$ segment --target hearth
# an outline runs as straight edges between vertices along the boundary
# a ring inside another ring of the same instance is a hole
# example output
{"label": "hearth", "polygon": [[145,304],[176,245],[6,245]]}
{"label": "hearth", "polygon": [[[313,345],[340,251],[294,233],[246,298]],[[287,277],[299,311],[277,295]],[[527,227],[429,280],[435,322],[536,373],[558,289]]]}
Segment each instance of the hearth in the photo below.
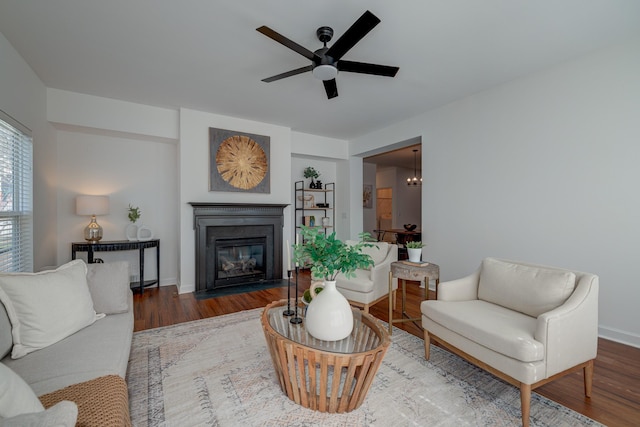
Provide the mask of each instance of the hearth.
{"label": "hearth", "polygon": [[196,291],[211,291],[258,282],[279,281],[282,277],[282,234],[284,223],[283,209],[288,205],[262,204],[229,204],[192,202],[196,245]]}

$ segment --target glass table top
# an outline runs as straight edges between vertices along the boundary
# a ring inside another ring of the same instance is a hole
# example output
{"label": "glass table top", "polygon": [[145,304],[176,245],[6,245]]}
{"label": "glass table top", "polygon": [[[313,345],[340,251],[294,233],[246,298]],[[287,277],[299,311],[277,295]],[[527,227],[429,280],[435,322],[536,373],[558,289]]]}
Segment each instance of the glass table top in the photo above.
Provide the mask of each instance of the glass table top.
{"label": "glass table top", "polygon": [[[290,319],[295,316],[284,316],[283,312],[288,309],[285,302],[284,304],[272,306],[266,314],[270,325],[276,333],[290,340],[302,345],[319,350],[336,353],[347,354],[365,352],[372,350],[378,347],[382,341],[380,333],[366,324],[371,322],[369,319],[365,320],[361,311],[357,309],[353,309],[354,317],[354,327],[352,332],[349,336],[342,340],[336,341],[326,341],[317,339],[313,337],[306,331],[304,319],[304,307],[298,307],[298,316],[302,318],[304,322],[297,324],[290,323]],[[296,309],[292,305],[291,309]]]}

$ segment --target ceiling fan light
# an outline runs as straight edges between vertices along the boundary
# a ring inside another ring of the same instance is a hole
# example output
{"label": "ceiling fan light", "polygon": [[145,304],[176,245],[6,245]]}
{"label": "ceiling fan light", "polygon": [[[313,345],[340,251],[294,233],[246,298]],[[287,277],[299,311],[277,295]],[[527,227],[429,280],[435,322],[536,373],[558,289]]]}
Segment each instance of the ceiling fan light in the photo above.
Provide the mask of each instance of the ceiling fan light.
{"label": "ceiling fan light", "polygon": [[317,65],[312,71],[313,76],[318,79],[323,81],[330,80],[334,79],[337,75],[338,71],[337,68],[331,65],[323,64],[325,65]]}

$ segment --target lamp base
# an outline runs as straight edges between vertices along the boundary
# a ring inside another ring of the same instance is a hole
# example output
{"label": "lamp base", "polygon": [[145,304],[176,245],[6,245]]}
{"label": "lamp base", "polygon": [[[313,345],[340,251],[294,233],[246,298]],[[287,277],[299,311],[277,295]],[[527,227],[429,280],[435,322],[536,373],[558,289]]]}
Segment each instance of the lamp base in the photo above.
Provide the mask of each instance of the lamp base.
{"label": "lamp base", "polygon": [[95,215],[93,215],[89,224],[85,227],[84,232],[84,237],[87,242],[92,243],[96,243],[102,239],[103,235],[103,230],[101,226],[97,223]]}

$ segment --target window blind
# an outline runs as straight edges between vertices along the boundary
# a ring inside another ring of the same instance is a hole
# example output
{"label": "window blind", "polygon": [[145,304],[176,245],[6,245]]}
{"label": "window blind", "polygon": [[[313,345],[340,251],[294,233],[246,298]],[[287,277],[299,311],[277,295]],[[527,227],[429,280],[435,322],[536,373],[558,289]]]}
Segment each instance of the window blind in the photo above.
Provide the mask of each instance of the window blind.
{"label": "window blind", "polygon": [[33,271],[33,220],[32,197],[32,165],[33,149],[31,136],[28,130],[0,111],[0,271],[9,272],[28,272]]}

